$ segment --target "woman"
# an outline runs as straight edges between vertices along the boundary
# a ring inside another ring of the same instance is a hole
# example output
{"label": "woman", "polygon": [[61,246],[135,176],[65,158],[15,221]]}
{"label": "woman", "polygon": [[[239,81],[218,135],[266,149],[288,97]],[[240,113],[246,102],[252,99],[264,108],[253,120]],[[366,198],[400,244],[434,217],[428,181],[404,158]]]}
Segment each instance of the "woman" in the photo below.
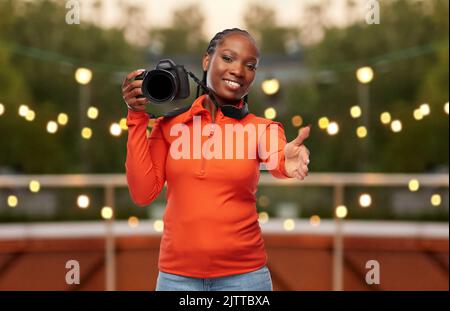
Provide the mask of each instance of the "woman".
{"label": "woman", "polygon": [[[167,204],[164,216],[164,230],[161,241],[158,267],[159,271],[156,290],[272,290],[271,276],[267,266],[267,256],[258,221],[255,195],[260,174],[260,163],[264,163],[272,175],[278,178],[295,178],[302,180],[308,175],[309,151],[302,143],[309,135],[310,127],[302,128],[293,142],[287,143],[282,124],[246,113],[247,95],[254,80],[260,54],[254,40],[248,32],[234,28],[217,33],[210,42],[202,62],[204,74],[203,79],[210,91],[197,97],[190,109],[174,116],[157,118],[150,136],[145,135],[150,116],[145,112],[146,98],[140,98],[142,80],[133,80],[142,70],[129,73],[122,86],[123,97],[128,107],[127,123],[129,132],[127,145],[126,174],[132,200],[138,205],[148,205],[159,195],[167,180]],[[222,135],[230,125],[247,129],[247,135],[235,136]],[[276,146],[263,156],[261,151],[263,146]],[[236,156],[242,150],[242,143],[248,156],[243,158]],[[196,126],[201,126],[201,136],[195,134]],[[232,146],[231,157],[223,156]],[[250,139],[256,133],[258,140]]]}

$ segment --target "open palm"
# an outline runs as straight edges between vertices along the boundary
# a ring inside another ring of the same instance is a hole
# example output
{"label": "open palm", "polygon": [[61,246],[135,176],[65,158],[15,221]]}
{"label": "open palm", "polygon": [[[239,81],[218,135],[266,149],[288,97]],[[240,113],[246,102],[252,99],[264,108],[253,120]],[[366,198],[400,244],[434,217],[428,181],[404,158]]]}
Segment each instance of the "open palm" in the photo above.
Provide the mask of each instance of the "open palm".
{"label": "open palm", "polygon": [[285,155],[285,167],[287,172],[289,176],[302,180],[308,175],[308,170],[309,158],[310,152],[303,143],[304,140],[308,138],[310,131],[310,126],[307,126],[300,129],[297,137],[293,140],[285,145],[284,151]]}

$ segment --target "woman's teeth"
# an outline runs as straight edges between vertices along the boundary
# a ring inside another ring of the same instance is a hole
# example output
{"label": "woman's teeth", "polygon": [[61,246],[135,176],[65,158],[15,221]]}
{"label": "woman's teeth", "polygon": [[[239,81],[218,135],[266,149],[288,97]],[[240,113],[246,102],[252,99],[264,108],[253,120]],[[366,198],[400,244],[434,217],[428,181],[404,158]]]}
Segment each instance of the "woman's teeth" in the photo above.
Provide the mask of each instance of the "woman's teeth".
{"label": "woman's teeth", "polygon": [[236,89],[240,87],[240,84],[229,80],[225,80],[225,81],[231,88]]}

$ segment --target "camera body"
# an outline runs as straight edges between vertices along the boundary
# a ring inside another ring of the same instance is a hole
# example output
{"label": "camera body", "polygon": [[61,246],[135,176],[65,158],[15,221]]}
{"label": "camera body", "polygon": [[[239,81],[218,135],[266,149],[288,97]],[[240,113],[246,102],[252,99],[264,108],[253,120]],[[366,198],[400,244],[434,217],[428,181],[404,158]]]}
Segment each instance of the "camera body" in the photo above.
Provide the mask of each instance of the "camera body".
{"label": "camera body", "polygon": [[190,89],[188,75],[185,69],[182,65],[176,65],[171,59],[163,59],[158,62],[154,70],[146,71],[135,77],[135,80],[143,80],[142,87],[141,86],[143,94],[149,101],[156,103],[160,103],[187,98],[190,94]]}

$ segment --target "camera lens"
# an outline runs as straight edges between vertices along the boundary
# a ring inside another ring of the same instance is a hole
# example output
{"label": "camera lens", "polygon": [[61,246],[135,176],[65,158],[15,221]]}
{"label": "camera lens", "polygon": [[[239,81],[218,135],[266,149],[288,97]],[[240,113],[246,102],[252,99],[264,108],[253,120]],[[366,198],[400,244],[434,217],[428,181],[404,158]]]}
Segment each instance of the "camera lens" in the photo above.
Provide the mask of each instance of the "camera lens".
{"label": "camera lens", "polygon": [[151,101],[158,102],[162,102],[169,101],[173,99],[176,93],[176,89],[175,78],[171,72],[164,70],[151,70],[145,78],[143,82],[143,89],[144,93]]}

